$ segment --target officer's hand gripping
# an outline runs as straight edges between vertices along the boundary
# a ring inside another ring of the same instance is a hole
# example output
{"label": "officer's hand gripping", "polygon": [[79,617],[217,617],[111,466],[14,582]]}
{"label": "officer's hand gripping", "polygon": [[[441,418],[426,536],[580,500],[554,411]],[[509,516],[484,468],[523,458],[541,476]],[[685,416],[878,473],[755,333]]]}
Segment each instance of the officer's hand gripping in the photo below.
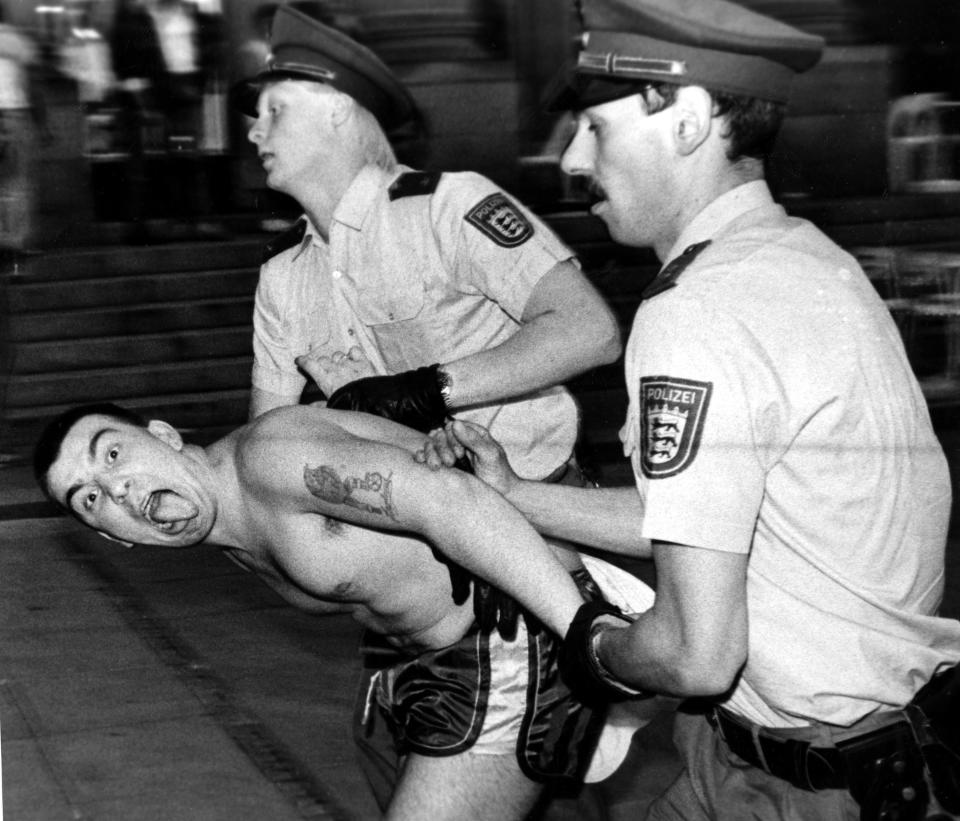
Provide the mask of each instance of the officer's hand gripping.
{"label": "officer's hand gripping", "polygon": [[584,703],[594,703],[600,701],[621,701],[628,698],[645,697],[652,695],[632,688],[616,680],[603,667],[597,655],[594,640],[599,633],[609,629],[620,629],[611,625],[608,620],[601,621],[601,617],[613,617],[627,626],[633,622],[612,604],[599,600],[585,602],[578,610],[560,647],[559,667],[562,678],[569,688]]}
{"label": "officer's hand gripping", "polygon": [[444,385],[443,376],[438,363],[393,375],[367,377],[353,381],[336,390],[328,399],[327,408],[366,412],[393,420],[424,433],[443,426],[448,416],[448,409],[442,393]]}

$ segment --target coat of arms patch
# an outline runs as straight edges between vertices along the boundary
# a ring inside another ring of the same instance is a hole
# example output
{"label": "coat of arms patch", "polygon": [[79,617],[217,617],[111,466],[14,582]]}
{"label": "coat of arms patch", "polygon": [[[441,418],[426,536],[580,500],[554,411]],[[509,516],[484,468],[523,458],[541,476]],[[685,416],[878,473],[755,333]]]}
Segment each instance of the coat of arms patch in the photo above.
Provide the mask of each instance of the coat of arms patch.
{"label": "coat of arms patch", "polygon": [[642,450],[641,464],[644,475],[652,479],[673,476],[685,469],[694,459],[698,449],[712,389],[712,383],[662,376],[640,378],[640,415]]}

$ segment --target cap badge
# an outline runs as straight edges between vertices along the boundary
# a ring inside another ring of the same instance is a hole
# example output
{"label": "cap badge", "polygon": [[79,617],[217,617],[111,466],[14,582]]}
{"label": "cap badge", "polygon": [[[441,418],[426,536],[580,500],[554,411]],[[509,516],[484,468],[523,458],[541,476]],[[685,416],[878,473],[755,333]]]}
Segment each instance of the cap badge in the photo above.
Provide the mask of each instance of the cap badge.
{"label": "cap badge", "polygon": [[599,72],[625,77],[646,76],[652,73],[662,75],[666,77],[681,77],[687,73],[687,67],[685,61],[627,56],[609,52],[603,53],[581,51],[578,56],[577,67],[588,71]]}

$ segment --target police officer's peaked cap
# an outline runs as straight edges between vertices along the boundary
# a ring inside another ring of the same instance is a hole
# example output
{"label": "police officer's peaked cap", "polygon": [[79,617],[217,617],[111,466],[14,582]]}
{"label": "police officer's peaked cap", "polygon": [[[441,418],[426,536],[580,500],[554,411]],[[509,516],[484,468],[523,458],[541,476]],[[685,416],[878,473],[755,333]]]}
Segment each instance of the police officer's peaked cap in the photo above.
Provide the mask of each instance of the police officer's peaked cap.
{"label": "police officer's peaked cap", "polygon": [[792,78],[817,63],[824,47],[823,39],[725,0],[582,0],[581,9],[584,31],[579,51],[572,64],[565,67],[544,97],[550,110],[580,109],[630,95],[649,82],[667,82],[679,85],[698,85],[713,91],[781,102],[787,101]]}
{"label": "police officer's peaked cap", "polygon": [[372,113],[386,130],[402,125],[416,117],[416,109],[410,94],[384,63],[370,50],[343,33],[287,5],[280,5],[273,19],[270,41],[271,53],[263,70],[255,76],[239,83],[233,89],[233,104],[244,113],[255,116],[259,91],[265,83],[286,78],[310,80],[326,84],[351,96]]}

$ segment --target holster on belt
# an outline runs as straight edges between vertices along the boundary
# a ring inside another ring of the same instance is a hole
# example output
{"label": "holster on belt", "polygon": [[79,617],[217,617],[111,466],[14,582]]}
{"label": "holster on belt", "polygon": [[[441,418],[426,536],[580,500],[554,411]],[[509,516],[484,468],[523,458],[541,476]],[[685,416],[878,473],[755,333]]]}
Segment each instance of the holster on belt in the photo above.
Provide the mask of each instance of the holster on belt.
{"label": "holster on belt", "polygon": [[960,665],[956,665],[933,677],[916,695],[905,710],[916,735],[929,776],[934,796],[945,811],[960,815]]}
{"label": "holster on belt", "polygon": [[924,762],[910,723],[901,721],[838,743],[837,747],[845,764],[849,791],[860,806],[860,821],[879,821],[883,819],[902,821],[923,821],[930,799],[924,772]]}
{"label": "holster on belt", "polygon": [[960,676],[960,667],[956,666],[933,677],[903,710],[904,720],[836,744],[844,759],[849,789],[861,808],[861,821],[884,819],[911,821],[929,818],[947,819],[943,813],[960,814]]}

